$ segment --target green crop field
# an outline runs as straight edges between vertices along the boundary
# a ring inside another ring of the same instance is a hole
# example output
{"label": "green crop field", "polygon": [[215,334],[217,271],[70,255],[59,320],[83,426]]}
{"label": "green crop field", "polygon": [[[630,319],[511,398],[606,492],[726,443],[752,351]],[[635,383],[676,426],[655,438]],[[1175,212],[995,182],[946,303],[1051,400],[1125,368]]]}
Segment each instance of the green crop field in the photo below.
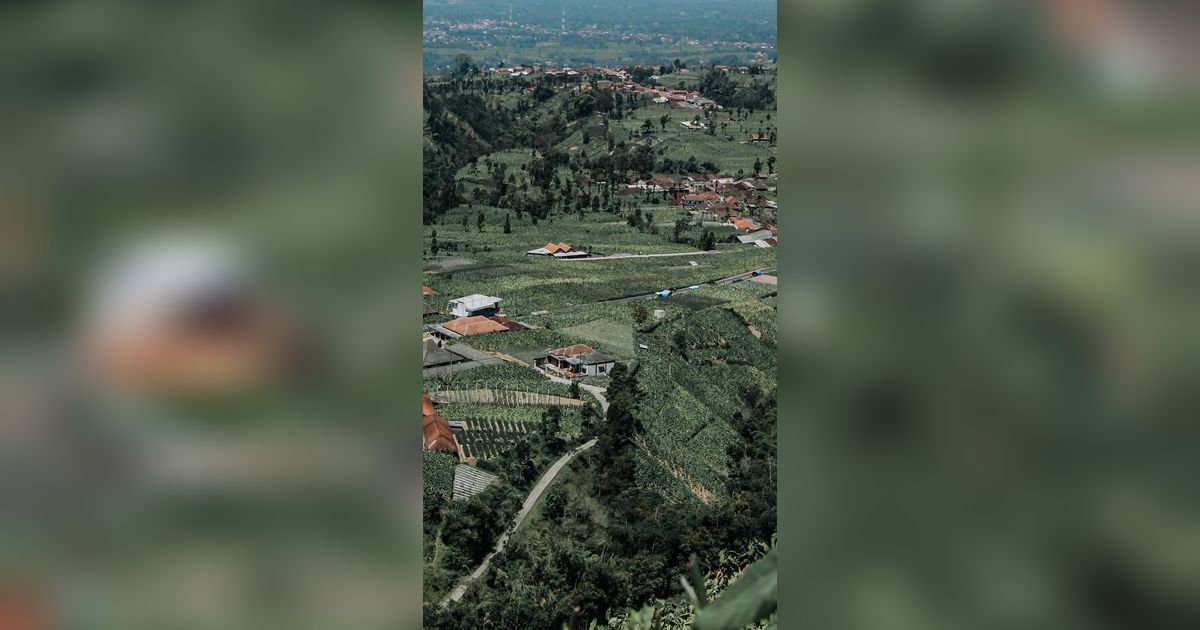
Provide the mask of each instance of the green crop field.
{"label": "green crop field", "polygon": [[610,351],[623,357],[632,357],[635,353],[634,335],[632,327],[605,319],[597,319],[561,330],[567,336],[578,338]]}
{"label": "green crop field", "polygon": [[645,431],[646,456],[639,460],[639,484],[662,489],[666,497],[677,497],[690,484],[715,498],[722,496],[727,459],[726,450],[735,437],[727,419],[741,411],[739,387],[747,385],[770,389],[774,388],[776,360],[773,347],[753,336],[741,320],[722,305],[683,314],[646,333],[638,333],[637,340],[650,348],[639,352],[639,385],[647,393],[639,409]]}
{"label": "green crop field", "polygon": [[[668,242],[665,228],[659,235],[635,230],[608,213],[588,213],[582,221],[577,215],[566,215],[534,225],[529,219],[510,216],[511,234],[502,233],[505,211],[495,208],[460,208],[449,213],[442,223],[425,227],[428,245],[435,230],[441,251],[437,257],[428,258],[423,283],[437,290],[442,300],[478,292],[503,298],[503,310],[518,318],[541,310],[550,310],[698,284],[776,264],[776,250],[735,243],[718,243],[714,254],[705,254],[690,246]],[[696,256],[572,261],[525,255],[526,251],[561,240],[588,251],[606,254],[692,253]],[[482,233],[475,227],[474,216],[481,212],[486,216]],[[461,226],[461,217],[468,217],[468,227]],[[454,263],[442,267],[442,260]],[[442,309],[445,303],[433,304]]]}

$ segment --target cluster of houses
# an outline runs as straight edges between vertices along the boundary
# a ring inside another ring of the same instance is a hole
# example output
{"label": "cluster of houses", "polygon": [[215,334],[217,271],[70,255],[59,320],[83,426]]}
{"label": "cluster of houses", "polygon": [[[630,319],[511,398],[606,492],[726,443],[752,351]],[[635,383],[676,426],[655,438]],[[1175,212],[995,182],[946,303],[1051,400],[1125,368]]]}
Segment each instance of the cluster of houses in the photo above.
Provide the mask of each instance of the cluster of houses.
{"label": "cluster of houses", "polygon": [[[458,317],[447,322],[427,324],[423,353],[423,369],[427,376],[481,364],[499,362],[495,357],[460,344],[450,346],[446,342],[468,336],[529,328],[527,326],[504,317],[500,309],[501,298],[476,294],[450,300],[450,312]],[[570,378],[607,375],[615,365],[615,359],[584,344],[574,345],[548,350],[544,356],[535,358],[534,365],[553,374]],[[570,249],[566,244],[548,244],[547,248],[562,245]]]}
{"label": "cluster of houses", "polygon": [[[674,207],[683,207],[702,220],[727,222],[740,231],[775,230],[769,225],[761,225],[748,215],[769,216],[778,210],[778,203],[764,195],[775,191],[775,186],[768,183],[774,177],[766,173],[758,173],[755,177],[740,179],[710,175],[690,176],[677,180],[661,175],[646,178],[631,174],[624,188],[617,192],[617,196],[632,196],[645,193],[664,193],[673,195],[668,205]],[[776,242],[770,239],[776,236],[773,232],[769,238],[753,239],[763,243],[758,246],[775,246]]]}
{"label": "cluster of houses", "polygon": [[[610,89],[620,91],[633,96],[644,96],[659,104],[670,104],[672,108],[701,110],[708,109],[724,109],[714,101],[702,96],[696,90],[674,89],[658,86],[644,86],[632,80],[627,70],[622,68],[615,69],[603,67],[559,68],[553,64],[538,64],[526,65],[522,64],[509,67],[487,68],[488,73],[512,77],[521,77],[534,75],[579,77],[579,82],[563,87],[572,87],[577,90],[590,90],[594,79],[597,89]],[[701,122],[699,127],[688,128],[703,129],[705,125]],[[649,78],[656,80],[660,78],[656,75]]]}
{"label": "cluster of houses", "polygon": [[473,294],[449,301],[449,313],[456,318],[449,321],[427,325],[432,337],[442,340],[451,340],[474,335],[526,329],[525,325],[507,318],[502,313],[500,307],[501,298],[477,294]]}

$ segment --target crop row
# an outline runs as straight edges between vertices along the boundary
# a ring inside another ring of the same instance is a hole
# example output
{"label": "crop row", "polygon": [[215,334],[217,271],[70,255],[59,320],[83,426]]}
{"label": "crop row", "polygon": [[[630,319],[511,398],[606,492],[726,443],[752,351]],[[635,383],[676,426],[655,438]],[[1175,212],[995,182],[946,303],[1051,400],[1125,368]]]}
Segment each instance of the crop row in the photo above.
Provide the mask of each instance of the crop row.
{"label": "crop row", "polygon": [[456,463],[456,457],[440,451],[424,450],[422,459],[423,479],[423,488],[425,496],[441,495],[448,499],[452,490],[453,480],[453,469]]}
{"label": "crop row", "polygon": [[[728,420],[744,409],[739,395],[742,386],[769,388],[774,386],[775,354],[752,335],[736,315],[723,308],[710,308],[689,314],[663,325],[650,334],[638,337],[651,348],[641,353],[641,368],[638,373],[639,386],[644,393],[639,409],[649,448],[715,494],[722,494],[727,464],[727,450],[736,438]],[[678,347],[678,341],[683,341],[682,352]]]}

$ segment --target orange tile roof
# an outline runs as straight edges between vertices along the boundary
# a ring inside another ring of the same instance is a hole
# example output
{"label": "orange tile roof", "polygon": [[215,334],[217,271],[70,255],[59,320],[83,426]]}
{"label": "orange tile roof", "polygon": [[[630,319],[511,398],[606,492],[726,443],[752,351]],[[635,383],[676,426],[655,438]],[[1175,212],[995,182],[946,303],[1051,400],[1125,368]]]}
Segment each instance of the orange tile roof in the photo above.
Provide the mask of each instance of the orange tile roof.
{"label": "orange tile roof", "polygon": [[553,355],[571,357],[592,352],[595,350],[593,348],[585,344],[573,344],[573,345],[561,348],[551,349],[548,353]]}
{"label": "orange tile roof", "polygon": [[441,326],[460,335],[466,336],[496,332],[505,331],[507,327],[484,316],[476,316],[457,319],[441,324]]}
{"label": "orange tile roof", "polygon": [[433,402],[426,392],[423,396],[423,414],[422,418],[424,447],[431,450],[441,450],[458,453],[458,444],[455,436],[446,419],[436,414]]}
{"label": "orange tile roof", "polygon": [[436,291],[429,287],[423,286],[422,289],[422,295],[436,295],[437,293]]}
{"label": "orange tile roof", "polygon": [[749,229],[753,227],[754,225],[753,221],[746,219],[736,219],[732,221],[732,222],[735,227],[740,230]]}

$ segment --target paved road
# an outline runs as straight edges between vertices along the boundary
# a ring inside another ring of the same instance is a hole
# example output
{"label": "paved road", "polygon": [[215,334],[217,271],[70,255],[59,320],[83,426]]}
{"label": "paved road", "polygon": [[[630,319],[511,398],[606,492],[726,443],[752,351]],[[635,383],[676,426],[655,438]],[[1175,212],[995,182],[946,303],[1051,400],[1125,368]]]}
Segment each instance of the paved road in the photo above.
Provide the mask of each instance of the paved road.
{"label": "paved road", "polygon": [[[649,293],[619,298],[587,303],[570,305],[550,312],[557,313],[565,313],[581,309],[591,305],[625,303],[656,298],[658,293]],[[755,270],[707,282],[697,283],[701,286],[706,285],[721,285],[730,284],[753,277]],[[671,289],[672,295],[688,293],[688,285],[683,287]],[[764,274],[775,274],[776,268],[762,268]]]}
{"label": "paved road", "polygon": [[[606,416],[608,407],[608,402],[605,396],[606,392],[606,388],[601,387],[594,385],[579,383],[580,387],[592,393],[597,399],[597,401],[600,405],[602,414]],[[574,381],[564,378],[547,375],[549,381],[566,384],[570,384]]]}
{"label": "paved road", "polygon": [[588,261],[620,260],[629,259],[666,257],[691,256],[712,255],[726,253],[726,251],[720,251],[713,250],[709,251],[699,251],[668,253],[632,255],[624,255],[596,256],[576,258],[562,258],[561,261],[575,261],[573,262]]}
{"label": "paved road", "polygon": [[462,580],[450,594],[441,602],[441,606],[446,606],[451,601],[459,601],[474,580],[483,575],[489,565],[492,558],[503,550],[511,534],[519,528],[541,495],[567,463],[581,452],[591,448],[598,440],[594,438],[569,452],[556,461],[535,485],[525,500],[512,525],[498,540],[492,552],[487,555],[477,569]]}

